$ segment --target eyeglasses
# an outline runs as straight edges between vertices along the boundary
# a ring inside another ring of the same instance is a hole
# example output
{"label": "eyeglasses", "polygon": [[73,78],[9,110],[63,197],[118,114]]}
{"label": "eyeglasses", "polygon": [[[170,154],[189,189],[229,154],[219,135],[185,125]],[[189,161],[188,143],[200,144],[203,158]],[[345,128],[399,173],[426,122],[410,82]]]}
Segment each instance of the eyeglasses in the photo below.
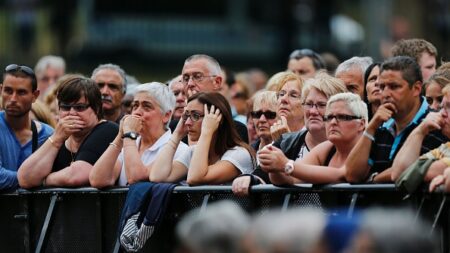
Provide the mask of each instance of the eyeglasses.
{"label": "eyeglasses", "polygon": [[290,99],[299,99],[301,96],[301,94],[294,92],[289,92],[289,93],[283,90],[282,90],[278,92],[277,91],[276,97],[277,95],[277,99],[281,99],[280,98],[285,96],[286,94],[288,95]]}
{"label": "eyeglasses", "polygon": [[62,111],[70,111],[72,107],[76,112],[82,112],[89,108],[89,104],[75,104],[69,105],[71,104],[60,103],[59,105],[59,109]]}
{"label": "eyeglasses", "polygon": [[187,121],[188,117],[189,118],[194,122],[196,122],[200,120],[200,118],[204,117],[205,116],[199,113],[193,112],[190,113],[186,112],[182,115],[183,120],[186,121]]}
{"label": "eyeglasses", "polygon": [[182,79],[182,83],[186,85],[187,84],[189,83],[189,80],[191,80],[196,83],[200,82],[204,80],[204,78],[211,77],[216,77],[216,75],[213,75],[207,76],[200,72],[195,72],[190,75],[188,74],[183,74]]}
{"label": "eyeglasses", "polygon": [[340,114],[336,114],[338,115],[327,115],[323,116],[323,120],[326,122],[329,122],[333,120],[334,119],[336,119],[337,122],[348,121],[354,120],[357,119],[361,119],[361,117],[352,115]]}
{"label": "eyeglasses", "polygon": [[121,90],[125,92],[125,90],[126,90],[124,85],[117,84],[113,83],[99,82],[97,82],[98,87],[101,89],[106,85],[110,90],[117,91]]}
{"label": "eyeglasses", "polygon": [[265,111],[259,110],[257,111],[253,111],[250,113],[253,118],[258,119],[263,115],[264,115],[266,119],[275,119],[277,115],[276,112],[270,111]]}
{"label": "eyeglasses", "polygon": [[22,72],[29,76],[34,77],[32,78],[36,79],[34,71],[29,67],[24,65],[11,64],[7,66],[6,65],[5,71],[4,69],[5,73],[19,72]]}
{"label": "eyeglasses", "polygon": [[316,103],[310,102],[304,102],[306,103],[302,103],[303,107],[307,110],[309,110],[315,107],[317,110],[321,110],[325,109],[327,104],[323,102]]}

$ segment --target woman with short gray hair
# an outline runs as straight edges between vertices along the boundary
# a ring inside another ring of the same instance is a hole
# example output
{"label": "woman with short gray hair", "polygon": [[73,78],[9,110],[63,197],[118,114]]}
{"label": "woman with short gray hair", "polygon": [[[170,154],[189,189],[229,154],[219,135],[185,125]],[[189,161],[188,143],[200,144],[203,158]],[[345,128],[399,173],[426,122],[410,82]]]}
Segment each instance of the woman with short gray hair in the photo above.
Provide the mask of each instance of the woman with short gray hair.
{"label": "woman with short gray hair", "polygon": [[[156,82],[139,85],[136,89],[133,101],[131,105],[132,109],[131,115],[127,115],[121,120],[119,133],[106,151],[95,164],[90,174],[89,180],[93,187],[100,188],[114,185],[116,182],[122,186],[140,181],[147,181],[152,167],[153,161],[163,146],[170,140],[171,132],[168,127],[175,104],[175,97],[166,85]],[[186,144],[182,143],[178,147],[175,158],[188,148]]]}

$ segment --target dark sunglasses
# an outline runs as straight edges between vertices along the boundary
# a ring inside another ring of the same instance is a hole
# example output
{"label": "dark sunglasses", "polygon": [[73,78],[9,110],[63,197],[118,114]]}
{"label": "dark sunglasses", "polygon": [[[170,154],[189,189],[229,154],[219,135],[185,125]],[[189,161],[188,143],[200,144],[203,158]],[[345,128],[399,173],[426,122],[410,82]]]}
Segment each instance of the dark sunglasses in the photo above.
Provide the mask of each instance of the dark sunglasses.
{"label": "dark sunglasses", "polygon": [[258,110],[260,111],[253,111],[251,112],[251,116],[256,119],[258,119],[263,115],[264,115],[266,119],[275,119],[277,115],[276,112],[270,111],[264,111]]}
{"label": "dark sunglasses", "polygon": [[59,109],[62,111],[66,111],[66,112],[71,110],[72,107],[76,112],[82,112],[89,108],[89,104],[70,104],[60,103],[59,105]]}
{"label": "dark sunglasses", "polygon": [[6,67],[4,71],[6,72],[4,73],[20,72],[25,73],[25,74],[34,78],[36,78],[35,75],[34,71],[29,67],[24,65],[11,64],[7,66]]}
{"label": "dark sunglasses", "polygon": [[361,117],[352,115],[340,114],[336,114],[338,115],[327,115],[323,116],[323,120],[326,122],[329,122],[333,120],[334,119],[336,119],[337,122],[345,121],[349,121],[357,119],[361,119]]}

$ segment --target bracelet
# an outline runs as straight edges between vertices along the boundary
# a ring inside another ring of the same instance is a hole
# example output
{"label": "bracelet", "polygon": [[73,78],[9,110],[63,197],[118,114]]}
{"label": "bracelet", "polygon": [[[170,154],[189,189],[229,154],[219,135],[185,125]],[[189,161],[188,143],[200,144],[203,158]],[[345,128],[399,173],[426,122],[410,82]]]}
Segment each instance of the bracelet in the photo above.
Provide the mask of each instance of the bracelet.
{"label": "bracelet", "polygon": [[57,148],[59,148],[57,144],[55,142],[51,136],[49,137],[48,138],[48,139],[53,146]]}
{"label": "bracelet", "polygon": [[375,140],[374,136],[370,134],[365,130],[363,133],[363,136],[367,137],[367,138],[373,142],[375,141]]}
{"label": "bracelet", "polygon": [[110,143],[109,144],[109,145],[114,147],[115,148],[120,151],[120,149],[116,143],[112,142]]}

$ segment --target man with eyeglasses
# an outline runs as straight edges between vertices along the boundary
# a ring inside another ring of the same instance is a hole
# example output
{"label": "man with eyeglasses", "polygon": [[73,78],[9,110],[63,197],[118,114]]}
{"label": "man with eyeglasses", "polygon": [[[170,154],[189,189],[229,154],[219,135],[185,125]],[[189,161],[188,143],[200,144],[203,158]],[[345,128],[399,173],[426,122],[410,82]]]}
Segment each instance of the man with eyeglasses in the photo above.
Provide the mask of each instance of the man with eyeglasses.
{"label": "man with eyeglasses", "polygon": [[25,159],[31,155],[53,132],[52,127],[40,122],[31,120],[30,115],[32,104],[38,97],[40,92],[37,88],[37,79],[32,69],[26,66],[20,66],[15,64],[11,64],[6,67],[3,73],[3,78],[1,86],[2,107],[4,111],[0,111],[0,191],[10,191],[18,188],[17,170]]}
{"label": "man with eyeglasses", "polygon": [[312,78],[320,69],[325,69],[325,64],[323,60],[319,54],[310,49],[297,49],[290,54],[287,66],[287,69],[298,75],[304,79]]}
{"label": "man with eyeglasses", "polygon": [[[222,84],[223,76],[220,65],[217,60],[210,56],[202,54],[197,54],[191,56],[186,59],[182,71],[181,76],[184,87],[188,98],[194,94],[200,92],[220,92]],[[234,120],[236,128],[242,140],[248,143],[248,138],[247,127],[243,124],[235,120]],[[171,126],[176,125],[171,122]]]}
{"label": "man with eyeglasses", "polygon": [[124,115],[121,109],[121,104],[124,97],[126,93],[127,84],[125,71],[119,66],[114,64],[101,64],[94,70],[91,77],[99,87],[101,92],[102,98],[102,106],[104,117],[104,119],[115,122],[119,124],[121,119]]}
{"label": "man with eyeglasses", "polygon": [[[399,56],[388,59],[382,63],[378,82],[381,90],[381,104],[372,118],[364,132],[363,136],[352,150],[345,164],[346,170],[346,180],[350,182],[361,182],[365,181],[380,182],[391,182],[392,164],[399,151],[410,134],[419,125],[429,112],[429,107],[423,96],[421,96],[422,82],[422,74],[419,66],[413,58],[404,56]],[[425,153],[437,147],[448,139],[440,133],[432,132],[425,137],[420,149],[420,153]]]}

